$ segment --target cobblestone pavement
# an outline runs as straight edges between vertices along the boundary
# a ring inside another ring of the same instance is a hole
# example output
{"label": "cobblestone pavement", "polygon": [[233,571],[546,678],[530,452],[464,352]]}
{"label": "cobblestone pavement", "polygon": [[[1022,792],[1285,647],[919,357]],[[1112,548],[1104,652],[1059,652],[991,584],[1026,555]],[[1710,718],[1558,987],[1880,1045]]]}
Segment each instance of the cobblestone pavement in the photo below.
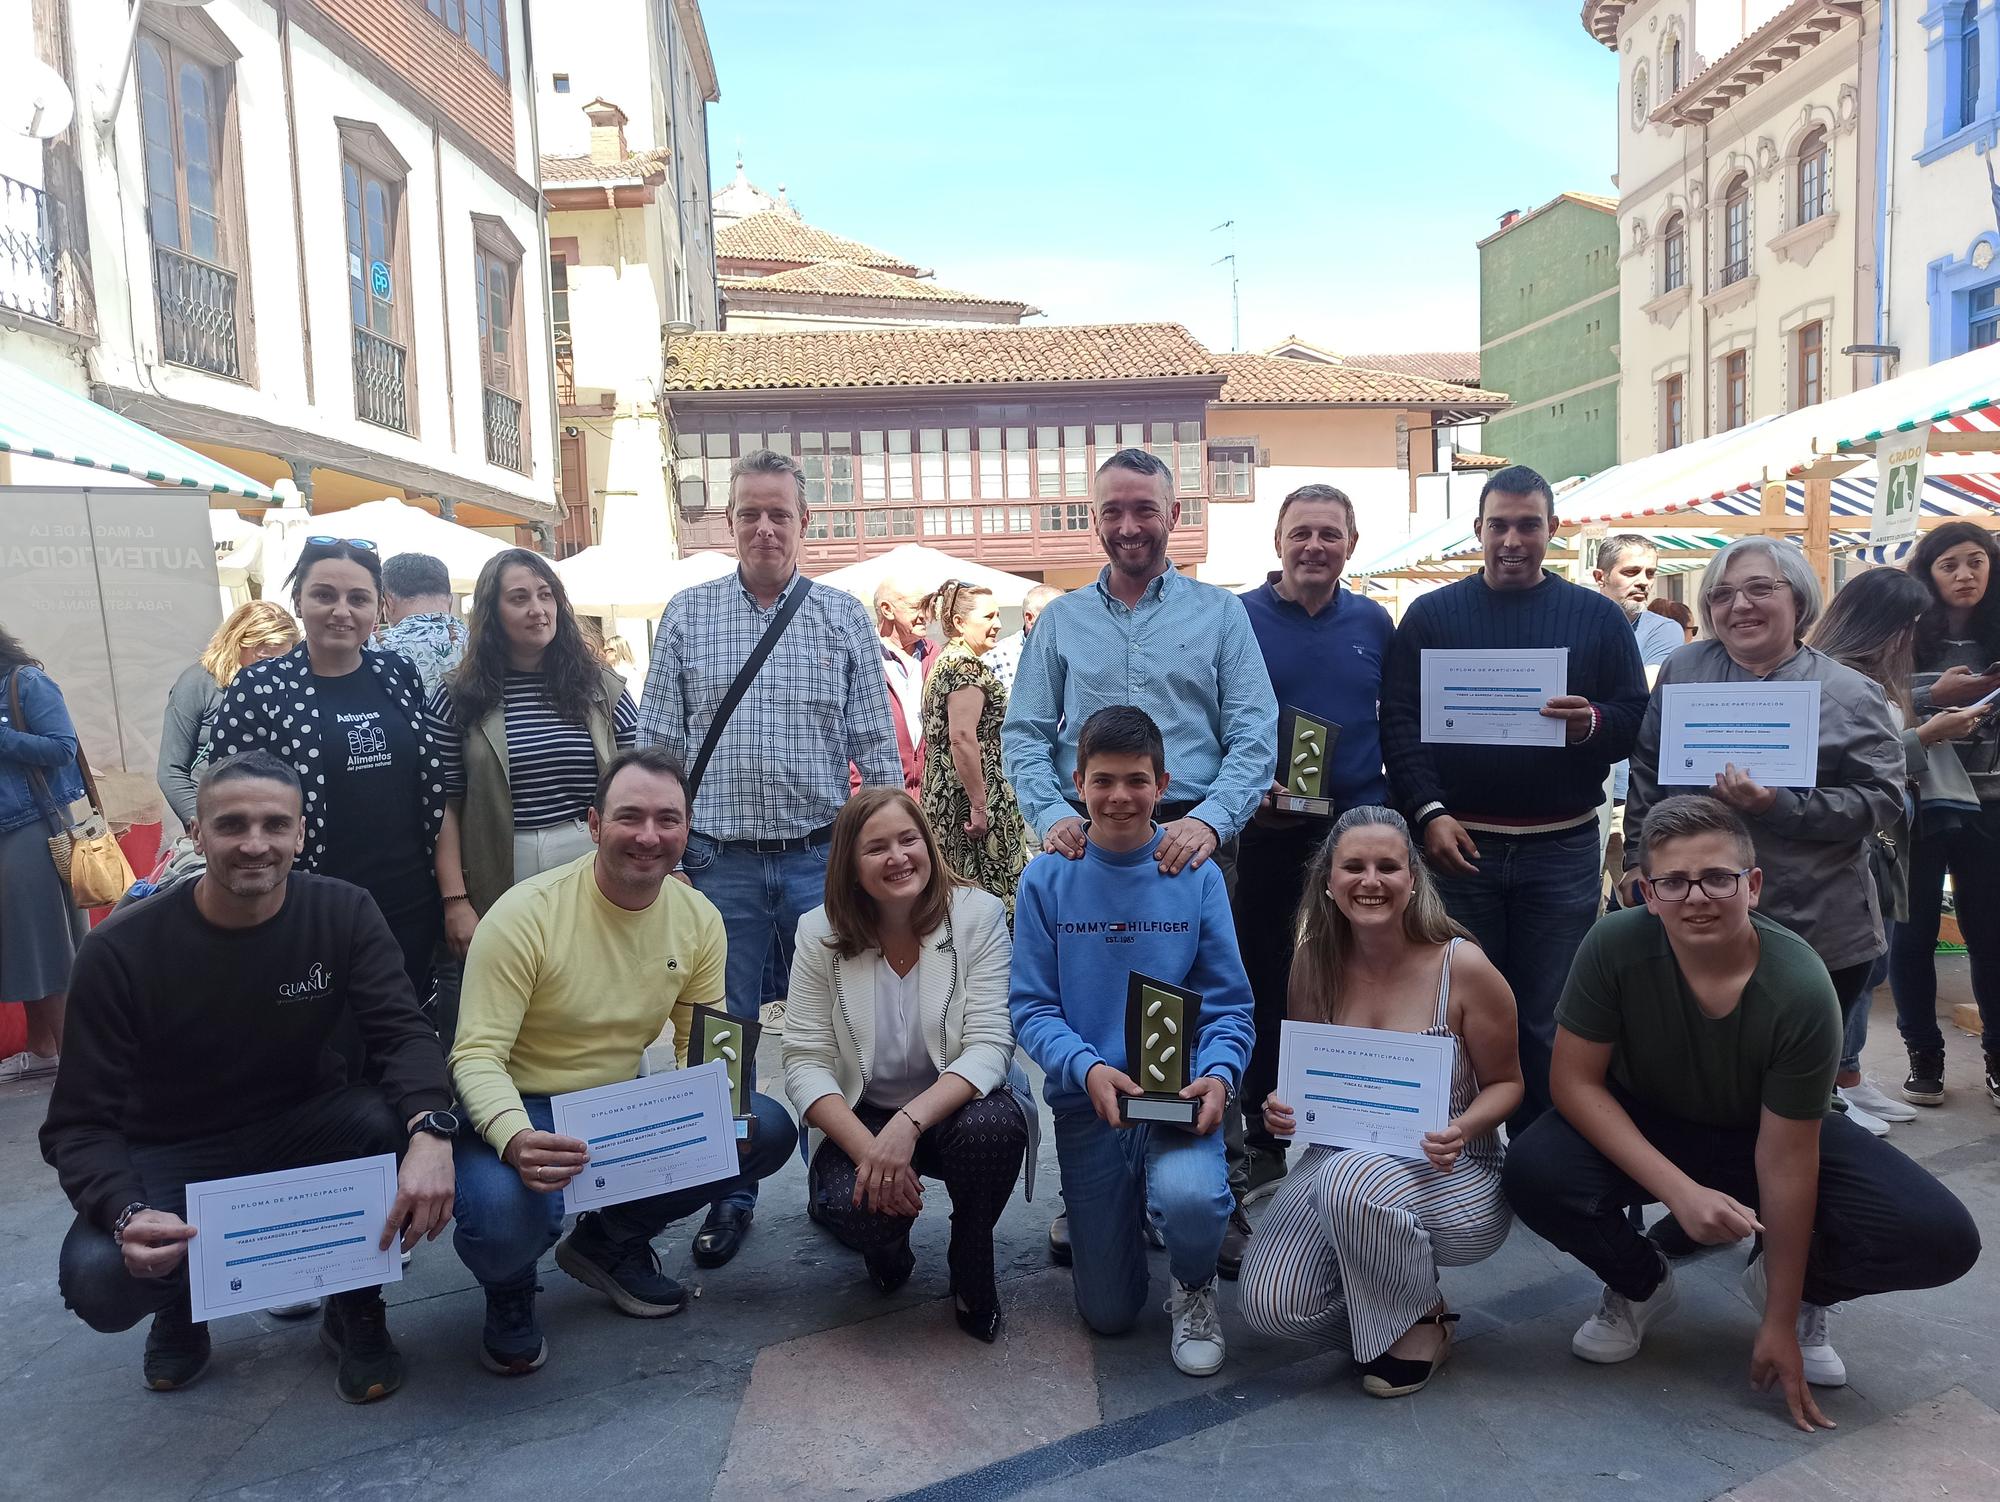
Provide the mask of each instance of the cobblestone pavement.
{"label": "cobblestone pavement", "polygon": [[[538,1375],[503,1381],[476,1363],[481,1296],[445,1242],[422,1246],[406,1280],[390,1289],[391,1327],[410,1362],[407,1386],[391,1400],[355,1410],[339,1403],[313,1327],[258,1316],[220,1321],[214,1366],[188,1391],[154,1395],[138,1380],[143,1331],[97,1336],[63,1309],[55,1287],[56,1252],[71,1215],[35,1146],[47,1085],[0,1086],[0,1404],[9,1432],[0,1494],[41,1499],[328,1498],[353,1495],[502,1500],[627,1493],[644,1498],[1159,1498],[1325,1496],[1646,1499],[2000,1498],[2000,1253],[1950,1289],[1869,1300],[1833,1316],[1851,1385],[1819,1399],[1839,1430],[1806,1437],[1745,1377],[1754,1317],[1734,1291],[1742,1252],[1708,1253],[1682,1271],[1683,1308],[1629,1365],[1601,1369],[1572,1359],[1567,1340],[1598,1294],[1591,1278],[1520,1228],[1488,1263],[1446,1273],[1446,1296],[1465,1314],[1453,1360],[1428,1393],[1397,1403],[1363,1397],[1342,1360],[1260,1340],[1234,1319],[1231,1284],[1221,1298],[1230,1354],[1220,1377],[1193,1382],[1169,1364],[1166,1315],[1155,1308],[1128,1337],[1101,1341],[1084,1333],[1044,1249],[1049,1200],[1012,1204],[999,1230],[1007,1331],[991,1349],[958,1333],[945,1300],[943,1214],[919,1223],[917,1275],[894,1297],[875,1293],[858,1262],[805,1220],[801,1164],[768,1183],[747,1248],[728,1268],[704,1272],[688,1262],[689,1222],[660,1238],[666,1265],[697,1294],[680,1318],[634,1322],[547,1264],[542,1311],[552,1356]],[[1978,1088],[1978,1042],[1948,1027],[1950,1100],[1890,1138],[1956,1190],[1990,1238],[2000,1234],[2000,1117]],[[1903,1070],[1886,988],[1877,1003],[1868,1066],[1892,1084]],[[1968,996],[1963,959],[1942,962],[1941,1011]],[[1044,1196],[1054,1193],[1054,1153],[1045,1136]]]}

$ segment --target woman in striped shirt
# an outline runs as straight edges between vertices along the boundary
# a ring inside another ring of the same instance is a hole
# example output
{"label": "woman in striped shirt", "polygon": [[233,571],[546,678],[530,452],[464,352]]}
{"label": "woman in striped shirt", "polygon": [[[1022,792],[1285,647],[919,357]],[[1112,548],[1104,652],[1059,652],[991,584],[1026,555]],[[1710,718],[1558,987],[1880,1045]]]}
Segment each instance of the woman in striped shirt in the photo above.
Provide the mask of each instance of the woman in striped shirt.
{"label": "woman in striped shirt", "polygon": [[[1292,1020],[1450,1037],[1456,1041],[1448,1124],[1424,1137],[1422,1160],[1380,1152],[1313,1146],[1287,1177],[1254,1239],[1239,1282],[1239,1307],[1246,1322],[1262,1333],[1350,1350],[1368,1394],[1386,1399],[1420,1391],[1445,1361],[1455,1320],[1439,1291],[1438,1267],[1475,1264],[1499,1249],[1512,1221],[1501,1187],[1499,1126],[1523,1098],[1513,995],[1490,959],[1449,916],[1402,818],[1384,807],[1362,806],[1343,814],[1307,870],[1288,996]],[[1272,1094],[1263,1105],[1267,1131],[1287,1139],[1295,1132],[1295,1110]]]}
{"label": "woman in striped shirt", "polygon": [[429,701],[447,801],[435,859],[439,888],[446,903],[446,944],[462,960],[481,915],[513,884],[592,852],[586,817],[602,767],[637,738],[637,710],[619,675],[604,666],[588,647],[561,582],[546,558],[524,549],[509,549],[488,561],[475,584],[466,657]]}

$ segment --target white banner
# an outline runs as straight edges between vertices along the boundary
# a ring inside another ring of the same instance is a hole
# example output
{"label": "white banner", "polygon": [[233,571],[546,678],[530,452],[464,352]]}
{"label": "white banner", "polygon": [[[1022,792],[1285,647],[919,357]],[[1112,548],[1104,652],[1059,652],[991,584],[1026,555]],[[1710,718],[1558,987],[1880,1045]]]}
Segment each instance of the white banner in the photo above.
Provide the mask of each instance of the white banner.
{"label": "white banner", "polygon": [[[176,677],[204,651],[222,616],[206,493],[155,489],[55,489],[0,487],[0,623],[45,665],[60,690],[99,779],[124,771],[148,785],[154,778],[167,693]],[[106,786],[107,803],[125,803]]]}
{"label": "white banner", "polygon": [[1879,545],[1910,541],[1916,537],[1931,425],[1922,423],[1908,431],[1884,435],[1877,444],[1878,474],[1870,532],[1870,542]]}

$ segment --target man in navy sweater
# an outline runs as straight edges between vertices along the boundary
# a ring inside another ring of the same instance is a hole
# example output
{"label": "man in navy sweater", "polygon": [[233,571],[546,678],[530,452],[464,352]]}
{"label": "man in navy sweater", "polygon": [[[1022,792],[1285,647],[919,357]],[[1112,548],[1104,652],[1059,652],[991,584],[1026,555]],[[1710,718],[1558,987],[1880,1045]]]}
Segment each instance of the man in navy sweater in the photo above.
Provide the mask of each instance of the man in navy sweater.
{"label": "man in navy sweater", "polygon": [[[1475,529],[1484,557],[1479,573],[1420,598],[1405,614],[1389,649],[1380,711],[1385,760],[1396,799],[1422,838],[1451,916],[1467,927],[1507,980],[1515,995],[1526,1098],[1509,1125],[1515,1137],[1547,1108],[1555,1007],[1577,949],[1602,908],[1596,813],[1612,765],[1628,756],[1647,705],[1647,688],[1633,631],[1619,607],[1597,592],[1565,582],[1542,568],[1555,517],[1552,491],[1542,476],[1524,465],[1494,473],[1481,492]],[[1554,747],[1426,744],[1421,737],[1421,662],[1424,649],[1526,649],[1567,647],[1569,693],[1549,699],[1540,712],[1566,722],[1565,745]]]}

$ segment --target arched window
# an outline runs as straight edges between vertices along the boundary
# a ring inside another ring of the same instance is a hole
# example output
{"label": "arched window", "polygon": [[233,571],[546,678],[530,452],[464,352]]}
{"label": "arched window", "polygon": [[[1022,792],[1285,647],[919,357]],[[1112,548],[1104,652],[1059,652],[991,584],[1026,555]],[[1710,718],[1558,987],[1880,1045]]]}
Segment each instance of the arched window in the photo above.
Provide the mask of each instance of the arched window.
{"label": "arched window", "polygon": [[1801,225],[1821,217],[1831,209],[1831,190],[1828,175],[1828,147],[1826,130],[1816,127],[1801,142],[1798,150],[1797,171],[1796,223]]}
{"label": "arched window", "polygon": [[1750,204],[1748,175],[1739,173],[1729,184],[1724,194],[1722,284],[1728,285],[1744,279],[1750,272]]}
{"label": "arched window", "polygon": [[1980,89],[1980,41],[1976,0],[1966,0],[1959,13],[1959,27],[1957,68],[1958,82],[1957,115],[1953,128],[1963,128],[1972,124],[1977,114]]}
{"label": "arched window", "polygon": [[1663,294],[1675,291],[1686,284],[1686,226],[1684,216],[1676,211],[1667,220],[1661,229],[1662,263],[1661,290]]}
{"label": "arched window", "polygon": [[1669,96],[1679,92],[1685,82],[1683,45],[1679,34],[1671,35],[1666,45],[1663,63],[1663,91]]}

